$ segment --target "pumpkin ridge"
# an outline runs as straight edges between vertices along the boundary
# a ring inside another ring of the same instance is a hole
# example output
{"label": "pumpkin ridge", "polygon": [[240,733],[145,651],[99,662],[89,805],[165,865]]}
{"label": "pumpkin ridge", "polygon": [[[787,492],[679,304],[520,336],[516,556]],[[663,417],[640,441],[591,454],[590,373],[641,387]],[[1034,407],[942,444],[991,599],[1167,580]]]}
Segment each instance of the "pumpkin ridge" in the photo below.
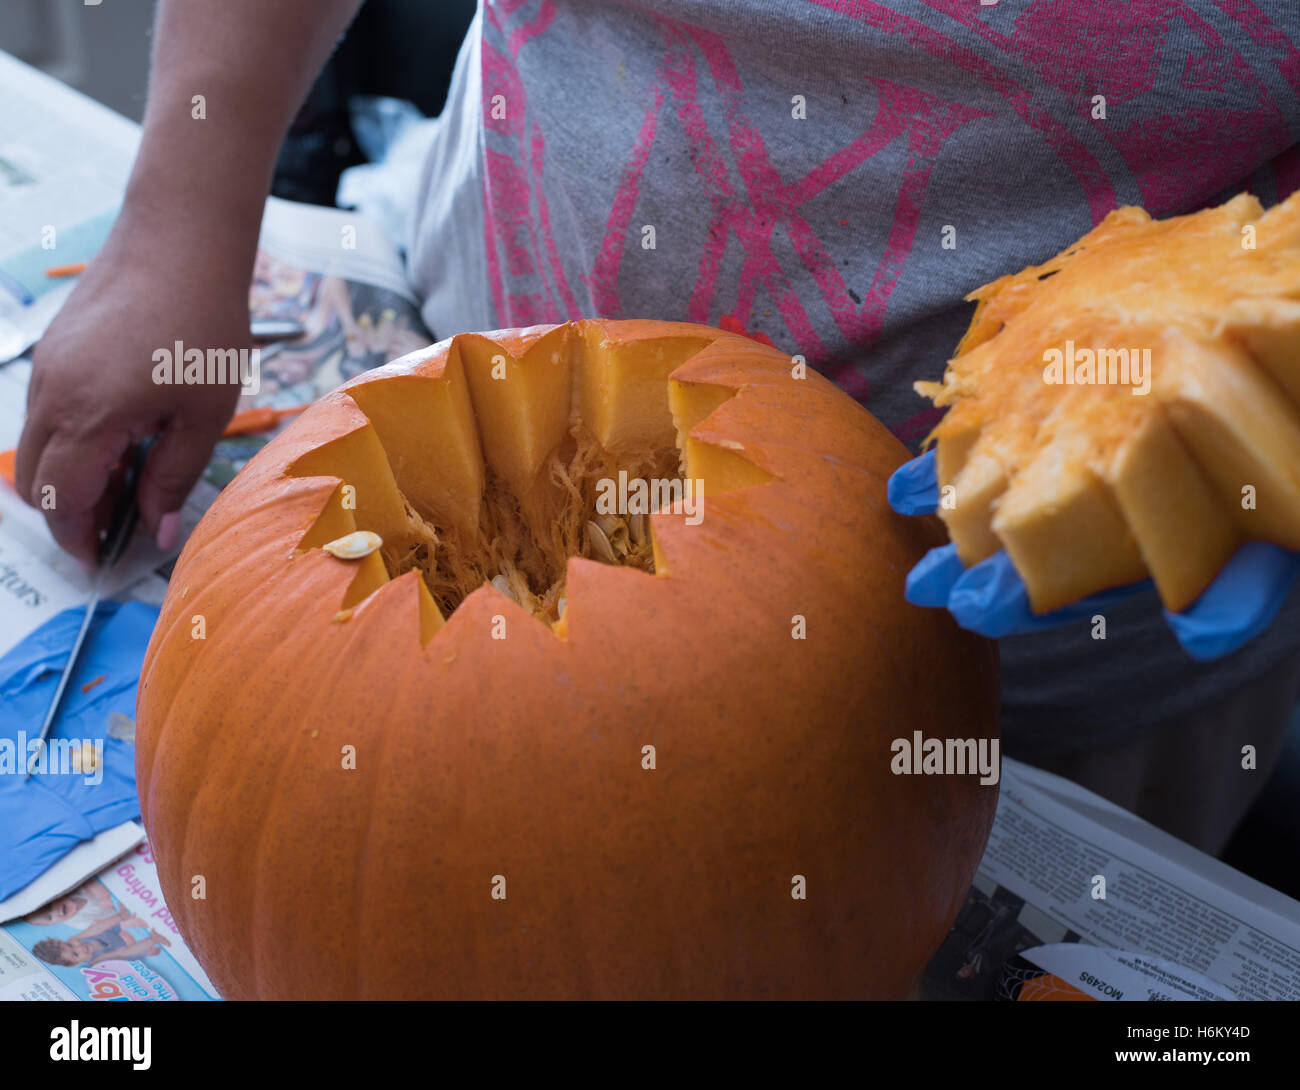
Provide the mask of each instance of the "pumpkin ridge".
{"label": "pumpkin ridge", "polygon": [[[176,641],[190,642],[176,633],[192,625],[192,620],[186,620],[186,613],[191,617],[198,613],[207,618],[206,612],[194,608],[205,591],[211,589],[213,593],[219,595],[217,588],[198,587],[193,598],[189,597],[189,584],[184,581],[189,565],[182,566],[178,563],[171,576],[182,589],[181,596],[164,604],[173,604],[170,617],[165,607],[156,625],[142,666],[140,688],[146,690],[152,681],[159,651],[165,645],[174,645]],[[255,550],[241,554],[236,562],[226,570],[231,578],[239,576],[244,565],[254,569],[266,561]],[[241,598],[223,600],[226,615],[239,614],[241,606],[263,592],[255,584]],[[188,674],[197,664],[198,656],[194,655],[182,668],[176,680],[183,686]],[[251,520],[254,512],[248,512],[246,518]]]}
{"label": "pumpkin ridge", "polygon": [[[185,865],[195,854],[190,824],[192,816],[205,810],[205,796],[211,792],[207,779],[200,774],[180,810],[178,827],[169,825],[165,835],[149,825],[152,849],[159,855],[160,874],[163,866],[162,859],[169,858],[183,871],[206,874],[206,868],[191,869]],[[189,766],[199,769],[218,766],[213,751],[224,742],[221,734],[213,733],[204,736],[190,725],[181,742]],[[211,682],[209,678],[201,677],[191,668],[173,691],[171,699],[167,701],[168,714],[189,718],[186,712],[192,692]],[[138,776],[141,786],[142,803],[147,811],[153,812],[151,785],[159,781],[159,761],[176,759],[160,746],[153,746],[148,776],[139,776],[142,753],[137,751]],[[204,643],[197,655],[212,659],[218,665],[235,657],[230,653],[217,653],[219,645]],[[288,708],[301,701],[295,694],[285,691],[279,702],[265,709],[274,716],[281,707]],[[186,925],[186,914],[177,914],[177,922],[187,943],[194,947],[195,936]],[[160,640],[160,654],[166,654],[167,647],[175,647],[177,636]],[[311,587],[305,583],[297,593],[300,599],[311,602]],[[179,873],[175,882],[176,888],[188,888],[189,880]],[[170,850],[171,836],[178,833],[179,850],[173,855]],[[250,853],[250,864],[253,871],[259,870],[257,853]],[[274,651],[288,657],[294,652],[287,645]],[[285,587],[291,597],[295,590],[291,584]],[[213,633],[219,636],[222,630],[217,624]]]}

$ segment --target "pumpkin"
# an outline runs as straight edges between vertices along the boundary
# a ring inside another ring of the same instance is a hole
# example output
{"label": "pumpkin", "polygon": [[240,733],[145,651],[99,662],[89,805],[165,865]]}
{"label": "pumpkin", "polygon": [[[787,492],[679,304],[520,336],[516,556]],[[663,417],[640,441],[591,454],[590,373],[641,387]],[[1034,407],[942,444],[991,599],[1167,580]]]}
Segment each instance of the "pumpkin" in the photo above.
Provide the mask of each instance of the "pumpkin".
{"label": "pumpkin", "polygon": [[[894,775],[893,739],[997,738],[996,648],[902,599],[905,572],[943,536],[938,520],[899,518],[885,504],[885,481],[907,452],[873,417],[830,383],[769,346],[706,326],[642,321],[585,321],[454,338],[352,380],[305,412],[246,465],[206,514],[178,560],[140,678],[137,770],[142,809],[167,903],[185,940],[227,998],[764,998],[901,996],[938,946],[966,893],[990,829],[997,791],[971,775]],[[659,487],[658,509],[647,515],[632,497]],[[614,481],[627,499],[614,513],[600,507]]]}
{"label": "pumpkin", "polygon": [[1265,213],[1255,197],[1244,194],[1217,208],[1157,222],[1140,208],[1119,208],[1071,248],[1051,260],[975,290],[978,309],[941,383],[918,383],[917,390],[949,410],[935,430],[937,476],[946,498],[940,512],[963,563],[971,566],[1003,548],[1024,580],[1033,610],[1044,613],[1101,590],[1151,577],[1166,607],[1176,613],[1195,601],[1242,543],[1258,540],[1300,550],[1300,193]]}

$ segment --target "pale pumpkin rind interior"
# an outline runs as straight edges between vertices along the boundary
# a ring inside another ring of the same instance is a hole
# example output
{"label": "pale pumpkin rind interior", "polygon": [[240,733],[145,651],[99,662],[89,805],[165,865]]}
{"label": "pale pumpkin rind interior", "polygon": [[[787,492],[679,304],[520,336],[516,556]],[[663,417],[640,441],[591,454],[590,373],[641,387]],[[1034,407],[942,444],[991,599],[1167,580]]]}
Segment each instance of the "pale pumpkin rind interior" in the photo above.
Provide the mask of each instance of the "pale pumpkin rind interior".
{"label": "pale pumpkin rind interior", "polygon": [[[1151,577],[1166,608],[1179,612],[1197,599],[1241,543],[1257,539],[1300,550],[1300,193],[1265,213],[1255,197],[1244,194],[1219,207],[1158,222],[1140,208],[1120,208],[1069,249],[1047,262],[981,287],[968,298],[979,302],[971,325],[941,383],[917,383],[917,391],[950,410],[933,432],[942,516],[963,563],[970,567],[1004,547],[1026,585],[1032,608],[1042,614],[1096,592]],[[1111,363],[1118,349],[1150,350],[1149,393],[1136,395],[1137,382],[1054,383],[1045,379],[1046,355],[1053,348],[1065,353],[1069,342]]]}
{"label": "pale pumpkin rind interior", "polygon": [[[783,352],[708,327],[639,321],[583,322],[455,338],[359,378],[313,405],[261,451],[220,494],[183,549],[141,671],[136,759],[141,808],[165,896],[185,941],[226,998],[848,998],[901,996],[942,940],[967,892],[993,818],[997,790],[970,776],[894,776],[890,741],[921,728],[932,738],[998,737],[997,651],[940,612],[912,608],[902,597],[906,572],[943,537],[937,520],[898,517],[885,502],[886,479],[908,453],[878,421],[815,371],[797,379]],[[485,524],[521,536],[564,499],[566,474],[608,454],[614,467],[662,466],[706,481],[702,522],[668,510],[650,517],[654,571],[589,559],[584,542],[526,538],[542,563],[530,579],[563,576],[567,609],[553,621],[493,586],[478,547]],[[385,547],[358,560],[337,559],[321,547],[358,530],[379,534]],[[445,617],[428,582],[461,570],[476,586]],[[462,562],[394,570],[427,542],[428,527]],[[518,398],[480,380],[500,364],[527,395]],[[792,899],[791,876],[805,875],[815,895]],[[509,899],[493,901],[487,882],[507,875]],[[645,745],[659,754],[655,771],[643,767]]]}

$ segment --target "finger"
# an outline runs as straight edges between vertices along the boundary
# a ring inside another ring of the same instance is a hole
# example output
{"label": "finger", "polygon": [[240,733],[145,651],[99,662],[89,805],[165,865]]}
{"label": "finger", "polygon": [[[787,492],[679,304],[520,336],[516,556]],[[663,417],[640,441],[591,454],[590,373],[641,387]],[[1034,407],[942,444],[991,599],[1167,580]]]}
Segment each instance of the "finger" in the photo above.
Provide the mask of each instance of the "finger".
{"label": "finger", "polygon": [[103,503],[113,468],[129,444],[130,437],[125,431],[103,435],[71,435],[64,431],[55,431],[43,447],[32,482],[30,496],[44,513],[51,532],[58,544],[85,564],[93,566],[97,563],[99,530],[105,516]]}
{"label": "finger", "polygon": [[963,572],[954,583],[948,602],[949,609],[962,627],[992,638],[999,638],[1022,631],[1033,625],[1035,619],[1029,604],[1027,589],[1004,551],[999,552]]}
{"label": "finger", "polygon": [[40,498],[34,485],[41,454],[49,439],[53,429],[41,415],[28,415],[15,453],[15,489],[26,502],[33,506],[39,506]]}
{"label": "finger", "polygon": [[1034,613],[1025,584],[1004,550],[965,570],[954,584],[948,602],[948,608],[960,626],[990,638],[1000,638],[1017,634],[1047,630],[1097,615],[1121,601],[1152,586],[1150,580],[1124,586],[1082,599],[1063,608],[1044,614]]}
{"label": "finger", "polygon": [[905,599],[915,605],[931,608],[947,608],[953,586],[965,570],[953,544],[949,544],[929,551],[908,574],[905,586]]}
{"label": "finger", "polygon": [[141,516],[161,549],[168,552],[174,547],[179,530],[179,513],[186,498],[206,466],[220,435],[222,425],[197,427],[185,425],[179,417],[173,417],[148,454],[138,489],[138,504]]}
{"label": "finger", "polygon": [[1269,627],[1281,608],[1291,588],[1300,578],[1300,555],[1270,544],[1254,542],[1245,545],[1232,557],[1211,585],[1191,607],[1179,615],[1165,611],[1165,617],[1178,640],[1190,656],[1198,661],[1211,661],[1236,651]]}
{"label": "finger", "polygon": [[939,495],[935,466],[935,452],[932,448],[923,454],[899,467],[889,478],[887,489],[888,502],[897,513],[905,515],[918,515],[931,514],[938,510]]}

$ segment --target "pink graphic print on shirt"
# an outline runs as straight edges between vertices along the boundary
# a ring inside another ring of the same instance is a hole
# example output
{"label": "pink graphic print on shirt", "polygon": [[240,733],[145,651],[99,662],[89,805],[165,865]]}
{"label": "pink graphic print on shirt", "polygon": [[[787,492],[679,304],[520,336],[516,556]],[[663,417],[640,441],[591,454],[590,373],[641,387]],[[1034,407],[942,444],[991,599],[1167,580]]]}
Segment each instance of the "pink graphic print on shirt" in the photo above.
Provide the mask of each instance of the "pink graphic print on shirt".
{"label": "pink graphic print on shirt", "polygon": [[[650,13],[662,38],[655,78],[644,94],[644,115],[605,216],[604,232],[574,264],[589,271],[571,286],[560,250],[575,243],[553,235],[542,174],[546,153],[545,135],[530,115],[515,59],[555,26],[554,1],[500,0],[484,9],[504,53],[483,36],[482,67],[484,127],[497,135],[484,154],[485,250],[494,308],[503,326],[554,322],[589,314],[622,316],[619,276],[647,163],[666,116],[683,135],[703,194],[705,244],[684,290],[683,317],[694,322],[748,322],[760,293],[780,318],[779,347],[802,354],[854,396],[866,401],[870,385],[860,364],[881,337],[891,299],[912,253],[934,166],[952,134],[987,112],[899,82],[864,76],[878,103],[864,130],[795,177],[782,177],[746,109],[744,77],[723,35]],[[1095,224],[1117,204],[1115,181],[1082,128],[1090,125],[1131,173],[1145,206],[1157,216],[1187,210],[1244,181],[1271,156],[1278,197],[1300,185],[1300,162],[1285,117],[1263,78],[1190,3],[1180,0],[1137,0],[1100,9],[1072,0],[1035,0],[1009,23],[968,0],[921,0],[941,18],[921,23],[880,0],[806,0],[809,4],[898,39],[939,63],[961,69],[992,90],[1074,178]],[[801,211],[809,200],[902,139],[907,150],[888,232],[861,300],[852,297],[820,224]],[[1215,0],[1216,11],[1263,51],[1281,79],[1300,93],[1300,51],[1248,0]],[[933,423],[933,409],[894,424],[903,439],[920,434]],[[724,255],[733,240],[742,254],[736,283],[721,284]],[[771,244],[779,228],[798,264],[783,268]],[[1108,121],[1090,118],[1093,94],[1106,96]],[[722,132],[701,107],[704,95],[726,122]],[[494,117],[494,95],[510,101],[508,116]],[[1169,97],[1169,72],[1176,72],[1177,96]],[[1126,110],[1151,98],[1157,109]],[[831,322],[809,316],[811,301]]]}

